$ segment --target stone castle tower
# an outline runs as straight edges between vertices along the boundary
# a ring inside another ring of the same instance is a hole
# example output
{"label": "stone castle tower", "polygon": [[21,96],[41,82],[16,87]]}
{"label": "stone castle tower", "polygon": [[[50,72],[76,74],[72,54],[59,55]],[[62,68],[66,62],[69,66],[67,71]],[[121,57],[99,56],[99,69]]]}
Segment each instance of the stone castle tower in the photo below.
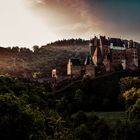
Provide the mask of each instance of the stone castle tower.
{"label": "stone castle tower", "polygon": [[71,59],[68,60],[67,69],[67,75],[69,75],[69,77],[72,73],[72,66]]}
{"label": "stone castle tower", "polygon": [[128,43],[128,48],[126,50],[126,55],[127,63],[127,67],[131,69],[136,69],[134,68],[138,67],[138,52],[136,47],[135,49],[135,45],[133,41],[131,39]]}
{"label": "stone castle tower", "polygon": [[87,56],[85,62],[85,74],[88,75],[93,78],[95,77],[95,65],[93,63],[91,56]]}
{"label": "stone castle tower", "polygon": [[96,36],[94,38],[90,40],[89,45],[89,56],[86,57],[85,63],[81,65],[81,63],[79,59],[69,59],[67,66],[67,75],[74,77],[78,77],[83,75],[83,73],[92,77],[95,77],[96,73],[97,75],[99,74],[112,71],[117,70],[117,68],[122,68],[120,67],[121,65],[124,70],[128,69],[135,70],[138,68],[138,51],[136,47],[135,48],[135,44],[131,39],[130,41],[119,39],[121,38],[107,38],[104,36],[100,36],[99,40]]}
{"label": "stone castle tower", "polygon": [[100,41],[99,40],[95,35],[94,40],[93,38],[90,42],[89,48],[90,46],[90,54],[94,65],[97,66],[102,64],[102,56],[100,46]]}

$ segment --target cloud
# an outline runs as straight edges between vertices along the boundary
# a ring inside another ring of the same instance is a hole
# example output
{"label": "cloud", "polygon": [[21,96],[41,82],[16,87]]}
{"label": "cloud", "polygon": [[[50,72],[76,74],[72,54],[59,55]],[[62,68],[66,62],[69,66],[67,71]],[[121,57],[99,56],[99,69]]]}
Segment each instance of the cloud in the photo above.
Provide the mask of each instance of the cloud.
{"label": "cloud", "polygon": [[70,35],[75,34],[83,36],[101,33],[101,34],[113,36],[118,36],[131,37],[135,39],[139,39],[138,36],[140,36],[140,27],[139,29],[140,19],[139,13],[140,5],[140,1],[138,0],[132,0],[134,1],[126,0],[31,0],[33,3],[34,10],[40,9],[38,10],[42,12],[43,18],[47,21],[47,25],[50,24],[54,27],[53,29],[60,33],[68,35],[68,31]]}
{"label": "cloud", "polygon": [[91,14],[92,13],[94,12],[93,5],[96,7],[96,13],[98,13],[98,19],[100,22],[99,27],[107,34],[115,35],[118,36],[122,36],[131,38],[138,39],[138,36],[140,36],[140,27],[139,29],[140,19],[139,13],[140,5],[140,1],[138,0],[132,0],[134,1],[126,0],[95,0],[93,1],[89,0],[90,10]]}
{"label": "cloud", "polygon": [[[66,37],[63,35],[67,35],[67,37],[69,33],[71,38],[72,34],[73,34],[73,37],[78,36],[80,37],[85,36],[88,34],[88,37],[92,34],[101,32],[100,31],[100,29],[98,29],[98,20],[96,15],[91,13],[90,12],[89,5],[87,2],[87,0],[38,0],[32,0],[33,9],[36,11],[39,10],[43,16],[42,16],[45,21],[46,21],[46,25],[52,24],[50,25],[53,26],[53,32],[55,29],[58,33],[59,31],[59,36],[61,36]],[[61,31],[61,35],[60,33]]]}

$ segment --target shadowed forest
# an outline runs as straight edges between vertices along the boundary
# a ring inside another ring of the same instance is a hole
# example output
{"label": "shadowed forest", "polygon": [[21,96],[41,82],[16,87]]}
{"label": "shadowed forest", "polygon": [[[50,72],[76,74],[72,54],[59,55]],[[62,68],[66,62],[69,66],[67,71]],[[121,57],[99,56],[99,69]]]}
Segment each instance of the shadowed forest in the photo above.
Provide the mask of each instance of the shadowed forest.
{"label": "shadowed forest", "polygon": [[72,139],[79,140],[119,140],[138,140],[140,136],[139,137],[140,124],[139,120],[140,116],[140,80],[139,73],[127,71],[121,71],[105,77],[94,80],[89,77],[84,77],[82,82],[76,84],[62,92],[56,94],[52,92],[51,87],[49,83],[41,83],[33,82],[21,79],[5,77],[0,77],[0,136],[2,140],[14,139],[27,140],[47,140],[45,139],[68,140]]}
{"label": "shadowed forest", "polygon": [[33,45],[33,50],[31,50],[27,48],[20,48],[17,46],[10,48],[11,47],[7,48],[0,47],[0,74],[3,75],[8,75],[16,77],[20,77],[31,78],[33,77],[33,73],[40,73],[39,77],[50,77],[51,75],[51,71],[53,68],[57,68],[59,72],[60,75],[66,75],[66,66],[68,62],[68,59],[72,57],[81,59],[82,62],[84,62],[89,50],[88,45],[88,41],[80,39],[69,39],[71,40],[67,40],[57,41],[40,47],[36,45],[34,47]]}
{"label": "shadowed forest", "polygon": [[39,83],[32,80],[34,73],[38,72],[40,77],[50,77],[51,68],[56,68],[59,70],[59,74],[66,75],[66,65],[69,57],[80,58],[83,63],[89,52],[88,47],[88,42],[80,39],[76,40],[72,39],[70,40],[57,41],[41,47],[35,45],[32,50],[25,48],[14,47],[12,48],[0,48],[0,115],[0,138],[4,140],[14,139],[27,140],[87,140],[138,140],[140,137],[140,83],[140,76],[139,71],[118,71],[103,77],[92,79],[88,76],[83,77],[83,79],[59,92],[54,92],[51,84],[48,82]]}
{"label": "shadowed forest", "polygon": [[[14,77],[24,78],[31,79],[33,78],[35,73],[39,74],[38,75],[38,78],[46,78],[51,77],[51,70],[55,68],[56,68],[59,75],[66,75],[66,68],[68,61],[69,58],[77,58],[81,60],[81,63],[85,63],[84,62],[86,58],[89,54],[89,42],[88,40],[78,39],[70,39],[68,40],[60,40],[40,47],[36,45],[34,47],[33,45],[33,50],[32,50],[28,48],[21,48],[17,46],[10,48],[12,47],[6,48],[0,47],[0,75],[8,75]],[[138,48],[139,55],[140,53],[140,47],[139,43],[134,42]]]}

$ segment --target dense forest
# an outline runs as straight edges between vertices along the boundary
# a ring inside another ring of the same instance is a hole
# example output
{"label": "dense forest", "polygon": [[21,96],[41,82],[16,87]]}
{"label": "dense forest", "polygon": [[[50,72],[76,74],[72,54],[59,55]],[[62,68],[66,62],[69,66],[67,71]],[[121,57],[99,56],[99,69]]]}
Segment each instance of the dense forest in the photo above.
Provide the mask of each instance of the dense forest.
{"label": "dense forest", "polygon": [[140,72],[138,71],[133,72],[129,71],[120,71],[107,75],[92,79],[88,76],[86,76],[80,81],[58,92],[54,91],[52,85],[48,82],[39,83],[32,80],[32,78],[35,73],[40,73],[39,77],[49,77],[52,68],[57,68],[60,74],[66,74],[66,66],[68,59],[72,57],[81,59],[84,63],[85,57],[90,53],[87,46],[88,42],[80,39],[71,39],[67,40],[58,41],[40,47],[35,45],[32,50],[25,48],[14,47],[4,48],[0,47],[0,122],[0,139],[5,140],[15,139],[26,140],[104,140],[139,140],[140,136]]}
{"label": "dense forest", "polygon": [[[45,45],[39,46],[35,45],[32,50],[28,48],[21,48],[17,46],[11,47],[6,48],[0,47],[0,75],[7,75],[15,77],[22,77],[31,79],[34,75],[34,73],[38,73],[38,77],[51,77],[51,69],[56,68],[60,76],[61,75],[66,75],[66,68],[68,61],[69,58],[76,58],[80,59],[83,64],[86,58],[89,54],[89,40],[79,39],[72,39],[64,40],[66,39],[62,40],[59,40]],[[139,53],[140,51],[140,47],[139,43],[136,43]]]}
{"label": "dense forest", "polygon": [[[10,48],[12,47],[6,48],[0,47],[0,66],[1,72],[0,70],[0,75],[8,75],[18,77],[24,77],[31,78],[33,75],[33,73],[40,73],[40,77],[47,77],[51,76],[51,71],[53,68],[57,68],[59,72],[60,76],[61,75],[66,73],[66,67],[69,58],[77,58],[81,59],[82,63],[84,61],[89,52],[88,43],[89,42],[81,39],[71,39],[69,40],[65,40],[59,41],[39,47],[38,45],[33,46],[33,50],[31,50],[27,48],[21,48],[17,46]],[[63,49],[59,46],[64,46]]]}
{"label": "dense forest", "polygon": [[65,40],[67,39],[60,40],[47,44],[47,46],[67,46],[78,45],[76,46],[81,45],[83,46],[84,45],[88,45],[89,44],[89,40],[79,39],[81,38],[77,39],[71,39]]}
{"label": "dense forest", "polygon": [[138,140],[140,137],[140,98],[140,78],[139,72],[132,72],[120,71],[111,75],[103,77],[96,79],[92,79],[89,77],[84,77],[82,81],[58,93],[53,92],[50,83],[43,83],[33,82],[28,80],[1,76],[0,79],[0,138],[3,140],[15,139],[26,140],[71,140],[69,139],[78,140]]}

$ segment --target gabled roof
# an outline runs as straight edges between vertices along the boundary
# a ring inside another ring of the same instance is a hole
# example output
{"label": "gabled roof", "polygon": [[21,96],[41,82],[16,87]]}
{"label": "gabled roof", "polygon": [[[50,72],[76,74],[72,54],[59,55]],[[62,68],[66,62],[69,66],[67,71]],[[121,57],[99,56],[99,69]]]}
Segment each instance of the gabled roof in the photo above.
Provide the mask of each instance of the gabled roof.
{"label": "gabled roof", "polygon": [[114,46],[124,47],[124,42],[119,38],[109,38],[109,43],[113,43],[113,47]]}
{"label": "gabled roof", "polygon": [[80,66],[81,64],[79,59],[73,58],[71,59],[70,59],[73,66]]}
{"label": "gabled roof", "polygon": [[102,57],[101,50],[99,46],[97,46],[93,55],[92,58],[95,65],[100,65],[102,62]]}
{"label": "gabled roof", "polygon": [[123,44],[124,43],[127,48],[128,46],[128,40],[123,40]]}
{"label": "gabled roof", "polygon": [[105,36],[100,36],[100,38],[102,45],[109,45],[110,44],[108,40],[107,40]]}
{"label": "gabled roof", "polygon": [[92,56],[87,56],[85,61],[85,65],[91,65],[89,64],[94,65],[94,64],[91,57]]}
{"label": "gabled roof", "polygon": [[100,41],[96,36],[91,40],[90,41],[90,46],[89,44],[90,50],[91,55],[93,55],[97,46],[100,46]]}

